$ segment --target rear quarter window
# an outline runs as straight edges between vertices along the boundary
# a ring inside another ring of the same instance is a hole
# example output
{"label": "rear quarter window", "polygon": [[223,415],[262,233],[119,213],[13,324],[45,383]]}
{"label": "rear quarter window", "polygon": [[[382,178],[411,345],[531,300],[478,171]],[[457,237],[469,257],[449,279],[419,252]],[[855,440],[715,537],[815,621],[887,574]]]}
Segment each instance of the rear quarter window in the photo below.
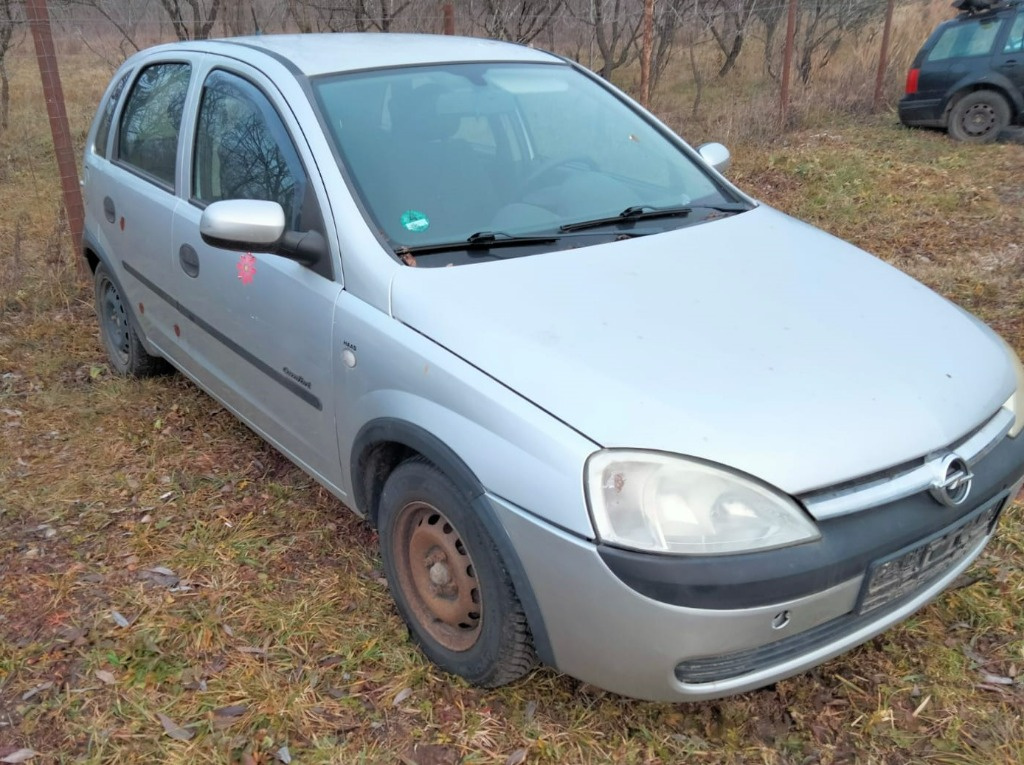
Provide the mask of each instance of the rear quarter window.
{"label": "rear quarter window", "polygon": [[926,61],[933,62],[956,58],[985,56],[991,53],[1002,24],[1002,19],[968,20],[954,25],[942,32],[926,57]]}
{"label": "rear quarter window", "polygon": [[104,159],[107,155],[107,144],[114,113],[122,92],[128,80],[130,73],[125,73],[116,83],[101,107],[99,115],[99,120],[93,143],[93,152]]}

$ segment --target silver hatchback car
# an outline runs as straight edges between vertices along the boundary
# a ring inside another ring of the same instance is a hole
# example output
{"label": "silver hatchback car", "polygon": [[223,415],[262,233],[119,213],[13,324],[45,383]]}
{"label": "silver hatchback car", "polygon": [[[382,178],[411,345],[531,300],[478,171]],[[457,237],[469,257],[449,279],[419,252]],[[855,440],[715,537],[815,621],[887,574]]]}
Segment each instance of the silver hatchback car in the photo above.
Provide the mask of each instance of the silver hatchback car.
{"label": "silver hatchback car", "polygon": [[981,552],[1024,475],[1024,372],[1012,351],[983,324],[910,278],[858,249],[754,201],[723,178],[729,152],[715,143],[693,150],[649,113],[587,70],[549,53],[492,41],[392,34],[259,37],[165,45],[136,54],[114,75],[89,134],[84,161],[86,216],[84,253],[93,271],[101,335],[115,371],[142,376],[168,361],[379,529],[384,568],[400,612],[424,653],[443,668],[487,687],[512,681],[540,661],[617,694],[668,701],[709,699],[763,686],[834,657],[908,616],[947,586]]}

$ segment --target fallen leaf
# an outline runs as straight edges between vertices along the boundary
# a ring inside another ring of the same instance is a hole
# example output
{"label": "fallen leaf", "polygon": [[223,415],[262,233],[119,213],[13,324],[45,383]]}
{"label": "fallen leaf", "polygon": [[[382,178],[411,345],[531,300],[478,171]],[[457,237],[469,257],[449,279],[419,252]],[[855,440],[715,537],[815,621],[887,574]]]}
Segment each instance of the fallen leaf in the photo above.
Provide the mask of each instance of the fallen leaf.
{"label": "fallen leaf", "polygon": [[189,741],[194,737],[195,732],[182,727],[166,716],[159,712],[157,715],[164,729],[168,736],[176,740],[183,741]]}
{"label": "fallen leaf", "polygon": [[538,706],[538,702],[534,700],[529,700],[525,706],[524,715],[525,721],[528,725],[534,720]]}
{"label": "fallen leaf", "polygon": [[522,765],[526,760],[528,753],[528,748],[521,748],[512,752],[507,758],[504,765]]}
{"label": "fallen leaf", "polygon": [[97,670],[93,673],[100,681],[108,685],[112,685],[116,684],[116,678],[111,672],[104,670]]}
{"label": "fallen leaf", "polygon": [[0,758],[0,762],[13,764],[16,763],[23,763],[36,756],[37,756],[37,752],[29,748],[23,748],[5,756]]}
{"label": "fallen leaf", "polygon": [[275,755],[278,760],[286,765],[289,765],[292,761],[291,755],[287,746],[282,746],[276,753]]}
{"label": "fallen leaf", "polygon": [[393,706],[397,707],[398,706],[412,695],[413,692],[412,689],[407,687],[399,691],[395,698],[393,702]]}
{"label": "fallen leaf", "polygon": [[53,687],[54,683],[51,681],[47,681],[36,686],[22,694],[21,699],[23,701],[27,701],[43,691],[47,690]]}
{"label": "fallen leaf", "polygon": [[240,704],[238,705],[231,705],[215,709],[212,713],[214,716],[221,717],[230,717],[232,718],[242,716],[248,709],[247,705]]}
{"label": "fallen leaf", "polygon": [[114,609],[111,613],[112,618],[119,627],[126,628],[130,626],[130,622],[119,612]]}
{"label": "fallen leaf", "polygon": [[1013,685],[1014,681],[1011,677],[995,675],[984,672],[983,677],[985,683],[1001,685]]}
{"label": "fallen leaf", "polygon": [[162,566],[155,566],[145,570],[147,571],[165,576],[172,577],[177,577],[176,573],[172,570],[166,567]]}

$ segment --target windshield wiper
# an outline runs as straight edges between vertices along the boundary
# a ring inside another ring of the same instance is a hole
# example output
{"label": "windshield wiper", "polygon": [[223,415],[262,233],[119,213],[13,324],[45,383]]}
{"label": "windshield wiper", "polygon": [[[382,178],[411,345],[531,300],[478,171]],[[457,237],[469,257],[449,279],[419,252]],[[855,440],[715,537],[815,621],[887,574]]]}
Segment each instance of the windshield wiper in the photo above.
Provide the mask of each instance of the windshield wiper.
{"label": "windshield wiper", "polygon": [[557,235],[525,236],[515,236],[503,232],[481,231],[473,234],[464,240],[458,241],[399,248],[397,252],[419,255],[470,250],[487,250],[499,247],[510,247],[557,242],[561,237]]}
{"label": "windshield wiper", "polygon": [[709,210],[726,213],[738,213],[751,209],[748,205],[741,203],[723,203],[716,205],[696,205],[661,207],[655,207],[648,205],[639,205],[628,207],[616,216],[582,221],[560,226],[559,231],[564,232],[578,231],[608,225],[630,224],[636,221],[660,218],[679,217],[685,217],[697,210]]}

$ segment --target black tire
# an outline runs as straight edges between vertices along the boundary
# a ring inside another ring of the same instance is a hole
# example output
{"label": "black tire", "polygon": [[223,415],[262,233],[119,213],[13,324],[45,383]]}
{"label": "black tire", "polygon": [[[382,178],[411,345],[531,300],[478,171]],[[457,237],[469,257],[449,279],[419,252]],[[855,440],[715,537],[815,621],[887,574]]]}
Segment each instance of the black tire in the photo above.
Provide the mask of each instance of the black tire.
{"label": "black tire", "polygon": [[498,687],[522,677],[538,662],[525,615],[498,550],[464,496],[447,476],[422,458],[413,458],[399,465],[387,479],[381,496],[378,527],[384,570],[399,611],[408,626],[413,639],[429,659],[446,671],[462,677],[475,686]]}
{"label": "black tire", "polygon": [[167,371],[166,361],[148,354],[136,331],[130,314],[131,308],[125,301],[105,265],[101,262],[97,265],[94,275],[95,297],[95,308],[100,329],[100,334],[112,371],[121,376],[146,377]]}
{"label": "black tire", "polygon": [[986,143],[994,141],[1002,131],[1009,126],[1011,115],[1010,106],[1004,97],[992,90],[980,90],[969,93],[956,102],[949,115],[948,128],[950,136],[957,140],[972,143]]}

